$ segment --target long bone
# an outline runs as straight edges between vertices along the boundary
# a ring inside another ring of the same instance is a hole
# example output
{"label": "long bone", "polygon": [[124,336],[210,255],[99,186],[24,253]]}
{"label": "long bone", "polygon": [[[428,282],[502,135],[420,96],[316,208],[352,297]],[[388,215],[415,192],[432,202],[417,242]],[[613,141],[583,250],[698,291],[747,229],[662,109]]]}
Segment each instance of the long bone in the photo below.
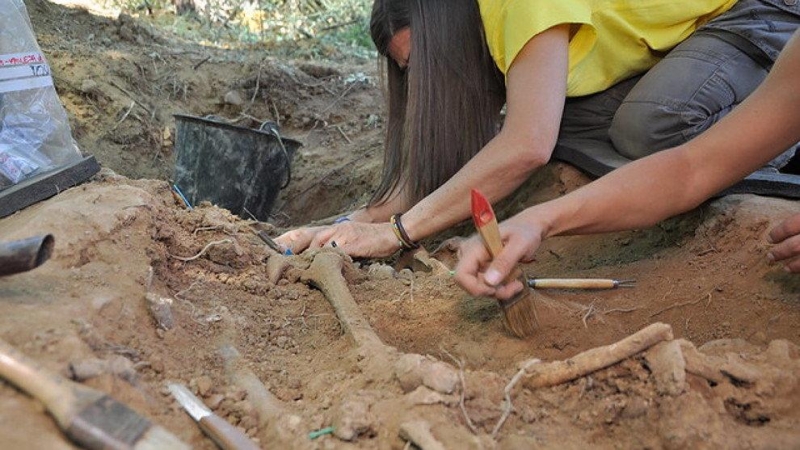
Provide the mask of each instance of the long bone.
{"label": "long bone", "polygon": [[341,256],[333,252],[327,251],[321,251],[315,255],[310,267],[302,272],[301,280],[311,284],[321,290],[333,307],[347,335],[353,340],[357,347],[359,356],[369,360],[368,365],[385,373],[387,367],[392,367],[392,363],[396,358],[397,350],[384,344],[374,331],[356,303],[350,291],[342,273],[344,262]]}

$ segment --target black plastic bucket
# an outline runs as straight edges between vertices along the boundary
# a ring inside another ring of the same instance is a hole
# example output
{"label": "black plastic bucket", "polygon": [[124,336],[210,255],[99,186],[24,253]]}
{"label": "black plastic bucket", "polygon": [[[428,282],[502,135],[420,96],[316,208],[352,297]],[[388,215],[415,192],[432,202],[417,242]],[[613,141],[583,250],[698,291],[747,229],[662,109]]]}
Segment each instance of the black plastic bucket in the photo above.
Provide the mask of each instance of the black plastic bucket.
{"label": "black plastic bucket", "polygon": [[291,178],[291,163],[294,153],[302,144],[297,141],[281,137],[274,128],[259,130],[232,125],[215,119],[176,114],[176,159],[174,182],[192,206],[204,200],[227,209],[243,218],[255,218],[261,221],[267,221],[274,202],[280,190],[286,186]]}

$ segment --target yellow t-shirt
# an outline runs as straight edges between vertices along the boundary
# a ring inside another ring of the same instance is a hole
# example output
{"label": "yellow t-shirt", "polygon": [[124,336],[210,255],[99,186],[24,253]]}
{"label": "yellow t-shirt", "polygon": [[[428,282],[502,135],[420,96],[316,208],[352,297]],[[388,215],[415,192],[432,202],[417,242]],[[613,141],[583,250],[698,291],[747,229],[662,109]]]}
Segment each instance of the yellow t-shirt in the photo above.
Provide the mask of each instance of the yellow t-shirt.
{"label": "yellow t-shirt", "polygon": [[618,82],[649,69],[668,51],[686,38],[702,24],[731,8],[737,0],[478,0],[489,49],[500,70],[505,74],[519,52],[533,36],[554,26],[565,24],[575,24],[569,46],[569,71],[567,93],[569,97],[587,95],[604,90]]}

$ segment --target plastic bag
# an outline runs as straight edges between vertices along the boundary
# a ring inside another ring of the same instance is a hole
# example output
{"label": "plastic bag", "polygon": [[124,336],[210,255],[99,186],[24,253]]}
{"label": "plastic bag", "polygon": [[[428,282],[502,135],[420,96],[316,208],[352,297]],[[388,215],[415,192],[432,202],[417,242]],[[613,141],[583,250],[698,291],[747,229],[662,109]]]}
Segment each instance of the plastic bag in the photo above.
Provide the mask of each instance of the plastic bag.
{"label": "plastic bag", "polygon": [[39,47],[23,0],[0,0],[0,190],[18,183],[26,178],[64,166],[81,159],[81,153],[72,137],[66,113],[55,90],[49,67]]}

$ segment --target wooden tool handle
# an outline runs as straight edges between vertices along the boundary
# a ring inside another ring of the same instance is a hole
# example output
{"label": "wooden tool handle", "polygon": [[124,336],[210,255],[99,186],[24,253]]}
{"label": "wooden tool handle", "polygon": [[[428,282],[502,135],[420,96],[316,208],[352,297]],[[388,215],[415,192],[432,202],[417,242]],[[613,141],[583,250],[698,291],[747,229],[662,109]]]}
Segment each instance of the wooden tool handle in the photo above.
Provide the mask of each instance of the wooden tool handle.
{"label": "wooden tool handle", "polygon": [[67,379],[43,369],[39,364],[26,356],[4,341],[0,339],[0,375],[18,388],[42,402],[63,428],[69,425],[76,411],[78,395],[85,396],[91,394],[87,388],[83,388],[86,392],[81,392],[81,387]]}
{"label": "wooden tool handle", "polygon": [[215,414],[213,414],[202,418],[199,422],[201,428],[218,446],[224,450],[259,450],[259,448],[250,438],[224,419]]}
{"label": "wooden tool handle", "polygon": [[482,226],[478,227],[478,230],[484,242],[492,257],[494,258],[503,250],[503,246],[498,224],[496,219],[494,217]]}
{"label": "wooden tool handle", "polygon": [[[477,229],[493,259],[502,251],[503,246],[498,224],[496,218],[493,218]],[[521,270],[516,266],[506,278],[505,282],[520,278],[522,274]]]}
{"label": "wooden tool handle", "polygon": [[529,286],[535,289],[614,289],[617,285],[617,281],[612,279],[559,279],[535,278],[530,280],[529,281]]}

